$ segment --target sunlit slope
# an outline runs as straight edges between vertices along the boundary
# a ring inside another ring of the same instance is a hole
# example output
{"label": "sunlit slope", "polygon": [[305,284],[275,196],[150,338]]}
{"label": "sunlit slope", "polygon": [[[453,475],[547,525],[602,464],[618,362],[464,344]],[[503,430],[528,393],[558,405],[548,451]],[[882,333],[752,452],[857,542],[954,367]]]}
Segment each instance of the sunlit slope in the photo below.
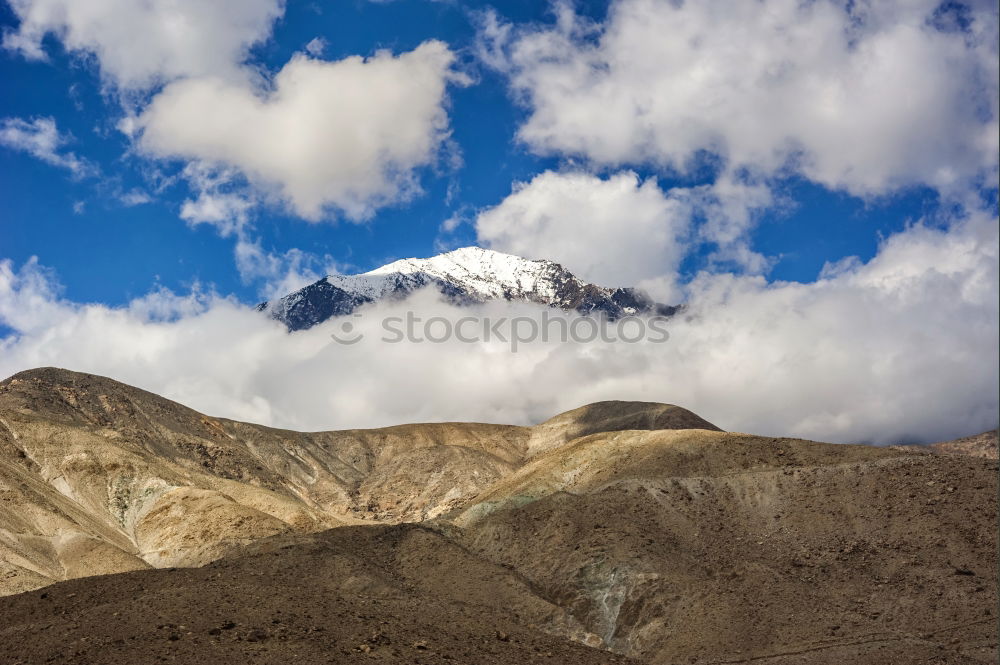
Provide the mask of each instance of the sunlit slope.
{"label": "sunlit slope", "polygon": [[300,433],[210,417],[156,395],[106,378],[45,367],[19,374],[0,384],[0,539],[1,593],[17,592],[61,579],[152,566],[193,566],[211,561],[233,546],[284,533],[317,531],[346,524],[421,521],[454,511],[521,468],[534,455],[564,444],[582,430],[642,425],[654,427],[682,424],[684,410],[657,404],[607,402],[576,410],[534,428],[470,423],[441,423],[404,425],[379,429]]}

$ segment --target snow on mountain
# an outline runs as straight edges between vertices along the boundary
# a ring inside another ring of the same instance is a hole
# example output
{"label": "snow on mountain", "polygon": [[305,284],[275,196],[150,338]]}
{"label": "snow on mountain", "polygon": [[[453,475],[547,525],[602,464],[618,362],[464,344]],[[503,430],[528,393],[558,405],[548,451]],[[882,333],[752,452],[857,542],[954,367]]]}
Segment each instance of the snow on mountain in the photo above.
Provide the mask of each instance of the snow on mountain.
{"label": "snow on mountain", "polygon": [[420,274],[461,285],[470,292],[477,293],[487,299],[509,298],[508,294],[534,294],[554,296],[551,285],[544,279],[548,268],[557,265],[547,261],[534,261],[515,256],[477,247],[466,247],[426,259],[402,259],[372,271],[366,275]]}
{"label": "snow on mountain", "polygon": [[477,247],[466,247],[425,259],[402,259],[363,274],[353,275],[331,275],[273,302],[262,303],[258,309],[285,323],[290,330],[307,329],[332,317],[349,314],[362,305],[386,299],[403,299],[416,290],[426,287],[435,287],[454,304],[469,305],[495,300],[530,302],[585,314],[601,312],[611,318],[643,313],[672,314],[676,308],[654,303],[644,292],[629,288],[606,288],[584,282],[555,262],[543,260],[533,260]]}

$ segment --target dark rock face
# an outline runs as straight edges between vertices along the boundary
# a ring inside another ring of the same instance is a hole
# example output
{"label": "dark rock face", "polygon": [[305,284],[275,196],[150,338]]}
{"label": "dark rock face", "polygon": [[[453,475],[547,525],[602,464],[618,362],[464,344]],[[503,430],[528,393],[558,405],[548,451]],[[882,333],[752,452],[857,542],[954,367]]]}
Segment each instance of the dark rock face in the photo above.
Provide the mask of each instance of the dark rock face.
{"label": "dark rock face", "polygon": [[[257,306],[258,311],[267,311],[271,317],[284,323],[292,331],[307,329],[330,318],[349,314],[362,305],[373,301],[360,296],[350,293],[329,283],[326,277],[277,301],[273,307],[266,301]],[[294,296],[294,300],[288,300]]]}

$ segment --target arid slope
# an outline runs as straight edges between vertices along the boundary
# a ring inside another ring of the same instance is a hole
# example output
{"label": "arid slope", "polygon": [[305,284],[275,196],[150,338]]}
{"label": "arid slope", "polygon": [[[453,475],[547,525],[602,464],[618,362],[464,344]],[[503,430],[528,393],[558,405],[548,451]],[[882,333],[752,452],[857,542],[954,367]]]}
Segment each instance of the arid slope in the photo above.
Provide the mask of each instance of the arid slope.
{"label": "arid slope", "polygon": [[458,508],[522,466],[533,452],[559,445],[580,427],[600,427],[593,410],[629,413],[631,419],[613,418],[605,426],[610,429],[642,425],[712,426],[684,409],[657,404],[611,402],[578,409],[580,418],[562,416],[535,428],[469,423],[445,423],[406,425],[379,429],[300,433],[210,417],[154,394],[102,377],[51,368],[23,372],[0,383],[0,594],[15,593],[62,579],[143,568],[200,565],[215,559],[230,546],[288,532],[308,533],[347,524],[412,522],[429,519]]}
{"label": "arid slope", "polygon": [[219,664],[362,663],[513,665],[562,663],[577,665],[625,665],[636,661],[586,646],[557,633],[583,634],[562,609],[536,596],[516,574],[475,557],[432,531],[416,525],[347,527],[289,541],[280,538],[253,546],[244,556],[224,559],[200,568],[156,570],[75,580],[0,600],[0,662],[7,664],[62,663],[126,665],[167,661],[187,665]]}
{"label": "arid slope", "polygon": [[454,517],[453,538],[486,559],[518,572],[546,597],[566,608],[608,647],[655,663],[690,662],[840,663],[988,663],[996,660],[997,544],[997,469],[994,461],[705,431],[660,431],[591,435],[531,462]]}
{"label": "arid slope", "polygon": [[[920,448],[852,446],[725,432],[678,406],[609,401],[572,410],[534,427],[452,423],[305,434],[216,419],[108,379],[50,369],[22,373],[0,384],[0,591],[14,593],[82,575],[133,571],[66,582],[0,600],[0,651],[16,662],[131,662],[173,657],[177,662],[348,662],[579,663],[618,662],[612,652],[647,663],[882,664],[997,662],[997,462],[986,439]],[[198,566],[202,568],[135,570],[152,566]]]}

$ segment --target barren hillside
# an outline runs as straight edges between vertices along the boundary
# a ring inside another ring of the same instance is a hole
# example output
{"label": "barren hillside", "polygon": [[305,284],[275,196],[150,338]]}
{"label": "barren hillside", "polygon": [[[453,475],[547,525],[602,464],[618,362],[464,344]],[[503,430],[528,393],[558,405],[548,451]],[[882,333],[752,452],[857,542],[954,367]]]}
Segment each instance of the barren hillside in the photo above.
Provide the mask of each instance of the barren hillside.
{"label": "barren hillside", "polygon": [[0,592],[18,595],[0,601],[0,650],[10,662],[233,662],[348,662],[358,657],[386,663],[624,663],[614,653],[648,663],[989,663],[997,658],[997,462],[961,442],[917,449],[840,445],[727,433],[678,406],[609,401],[566,412],[534,427],[457,423],[410,425],[374,430],[300,433],[212,418],[154,395],[101,377],[43,368],[0,382]]}

